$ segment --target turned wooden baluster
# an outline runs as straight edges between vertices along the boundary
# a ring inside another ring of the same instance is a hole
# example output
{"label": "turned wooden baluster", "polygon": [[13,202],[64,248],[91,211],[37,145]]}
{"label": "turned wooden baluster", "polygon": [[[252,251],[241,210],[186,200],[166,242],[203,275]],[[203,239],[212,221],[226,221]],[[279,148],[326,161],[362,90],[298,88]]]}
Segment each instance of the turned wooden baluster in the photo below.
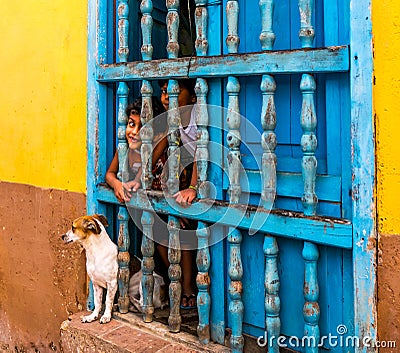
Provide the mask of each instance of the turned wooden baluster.
{"label": "turned wooden baluster", "polygon": [[302,253],[303,258],[305,261],[305,268],[304,293],[305,303],[303,307],[303,314],[305,322],[304,335],[308,337],[314,337],[315,345],[306,346],[306,353],[318,353],[318,344],[320,340],[320,330],[318,325],[320,314],[320,310],[318,302],[319,296],[319,290],[317,274],[317,263],[319,256],[318,248],[316,244],[309,242],[304,242],[304,245]]}
{"label": "turned wooden baluster", "polygon": [[141,48],[142,58],[144,61],[152,59],[153,50],[152,41],[152,36],[153,20],[152,16],[153,4],[151,0],[142,0],[140,7],[142,14],[141,24],[142,36],[142,44]]}
{"label": "turned wooden baluster", "polygon": [[118,29],[117,27],[119,44],[118,51],[118,58],[120,62],[127,62],[129,53],[128,41],[129,25],[128,17],[129,15],[129,6],[127,0],[118,0],[118,7],[117,11],[118,15]]}
{"label": "turned wooden baluster", "polygon": [[166,24],[167,22],[168,41],[167,48],[168,58],[170,59],[178,57],[179,49],[178,39],[179,17],[179,12],[178,14],[179,6],[179,0],[166,0],[167,7],[167,11],[168,9]]}
{"label": "turned wooden baluster", "polygon": [[272,50],[276,37],[273,31],[272,25],[273,23],[273,17],[275,1],[273,0],[259,0],[259,4],[261,16],[261,20],[262,30],[260,35],[260,39],[261,45],[263,50]]}
{"label": "turned wooden baluster", "polygon": [[[265,257],[265,278],[264,283],[266,296],[265,297],[266,325],[268,352],[273,353],[279,353],[279,347],[277,343],[277,338],[279,337],[281,325],[279,314],[280,310],[280,299],[279,294],[280,280],[278,270],[278,263],[277,259],[279,251],[277,242],[275,237],[266,234],[264,238],[263,250]],[[275,336],[275,339],[269,339]]]}
{"label": "turned wooden baluster", "polygon": [[196,6],[195,14],[196,34],[196,38],[195,45],[197,56],[204,56],[207,54],[208,46],[207,34],[208,14],[206,5],[208,0],[195,0]]}
{"label": "turned wooden baluster", "polygon": [[[153,298],[154,282],[153,271],[155,267],[153,255],[154,255],[153,228],[154,220],[153,212],[143,211],[141,220],[143,228],[143,234],[141,247],[141,251],[143,256],[142,263],[142,271],[143,307],[142,305],[143,320],[150,323],[153,319],[154,308],[153,303]],[[151,189],[152,181],[152,150],[153,135],[152,121],[153,117],[152,102],[153,88],[149,80],[143,80],[141,90],[142,98],[141,122],[143,127],[140,132],[142,143],[141,149],[142,171],[142,175],[141,180],[142,184],[142,188],[147,190]],[[151,42],[153,21],[151,14],[153,9],[153,5],[151,0],[142,0],[140,8],[142,13],[141,26],[143,40],[141,49],[142,57],[144,61],[152,59],[153,47]]]}
{"label": "turned wooden baluster", "polygon": [[[301,79],[300,88],[303,98],[301,114],[301,125],[303,132],[301,140],[301,144],[303,152],[302,167],[304,186],[304,192],[302,200],[305,215],[315,215],[318,201],[315,191],[315,185],[317,166],[317,160],[315,156],[315,152],[317,147],[317,140],[316,133],[317,119],[315,109],[314,97],[316,88],[315,78],[309,74],[303,74]],[[301,26],[299,36],[301,42],[302,48],[311,48],[314,37],[314,29],[312,25],[312,16],[314,5],[314,0],[299,0],[300,20]]]}
{"label": "turned wooden baluster", "polygon": [[314,100],[314,96],[316,88],[316,84],[312,75],[308,74],[303,74],[301,80],[300,87],[303,96],[303,100],[301,114],[301,125],[303,130],[303,134],[301,140],[301,144],[303,152],[302,164],[302,168],[304,187],[304,192],[302,200],[305,215],[315,215],[318,201],[315,191],[316,174],[317,166],[317,160],[315,156],[315,153],[317,146],[316,127],[317,123]]}
{"label": "turned wooden baluster", "polygon": [[[180,267],[181,254],[179,232],[180,227],[178,218],[170,215],[168,219],[169,239],[168,257],[170,264],[168,273],[170,280],[169,292],[170,300],[169,330],[172,332],[180,332],[181,317],[180,312],[181,285],[180,281],[181,275],[181,265]],[[177,80],[170,80],[167,89],[169,97],[168,124],[169,123],[168,139],[169,143],[169,152],[168,165],[169,175],[167,183],[168,189],[168,193],[172,195],[179,191],[179,164],[180,156],[179,145],[180,137],[179,133],[180,117],[178,105],[179,86]]]}
{"label": "turned wooden baluster", "polygon": [[229,244],[229,265],[228,272],[230,280],[228,291],[231,300],[228,308],[232,318],[232,332],[230,340],[231,349],[233,353],[243,352],[244,340],[242,333],[244,307],[242,299],[243,285],[242,287],[243,268],[241,258],[241,248],[242,236],[241,231],[230,226],[227,240]]}
{"label": "turned wooden baluster", "polygon": [[[130,260],[129,249],[130,242],[128,228],[129,213],[125,207],[120,206],[118,213],[118,222],[119,226],[118,239],[118,266],[119,264],[118,280],[119,296],[118,301],[119,311],[122,313],[127,313],[129,308],[129,298],[128,294],[129,280],[129,264]],[[126,164],[128,148],[125,133],[127,122],[127,117],[125,111],[127,105],[129,89],[125,82],[120,82],[117,89],[118,109],[118,132],[117,134],[118,140],[119,178],[123,181],[127,181],[129,177],[128,174],[128,162]],[[120,62],[126,62],[129,54],[128,41],[129,21],[128,23],[129,7],[127,1],[120,0],[118,3],[118,36],[119,40],[118,57]]]}
{"label": "turned wooden baluster", "polygon": [[240,87],[239,80],[235,77],[230,76],[228,79],[227,89],[228,97],[228,102],[227,123],[228,127],[227,140],[227,144],[229,149],[228,156],[228,167],[229,181],[230,183],[228,191],[229,199],[230,203],[238,203],[241,194],[240,177],[241,161],[240,150],[241,136],[239,131],[241,118],[239,112],[239,97]]}
{"label": "turned wooden baluster", "polygon": [[[170,305],[170,314],[168,320],[170,332],[179,332],[181,323],[180,306],[180,301],[182,289],[180,281],[181,277],[181,265],[180,267],[181,254],[179,232],[180,227],[178,218],[170,215],[168,219],[169,240],[168,257],[170,264],[168,273],[171,282],[169,287]],[[167,91],[169,96],[168,124],[169,126],[168,136],[169,148],[169,156],[168,163],[169,175],[167,183],[168,193],[172,195],[179,191],[179,166],[180,154],[179,147],[180,137],[179,133],[180,119],[180,114],[178,108],[178,97],[180,90],[177,80],[169,80]],[[167,17],[168,43],[167,45],[168,59],[177,58],[179,50],[178,37],[179,17],[178,13],[179,5],[179,0],[168,0],[167,5],[168,12]]]}
{"label": "turned wooden baluster", "polygon": [[227,2],[226,11],[228,31],[226,42],[228,53],[237,53],[240,41],[238,34],[238,22],[239,8],[239,4],[237,0],[233,1],[231,0]]}
{"label": "turned wooden baluster", "polygon": [[[208,343],[210,339],[210,330],[209,321],[211,300],[210,302],[209,287],[210,283],[209,272],[210,265],[209,238],[209,229],[207,223],[199,221],[197,232],[198,241],[197,262],[198,273],[196,281],[199,290],[197,299],[199,318],[199,324],[197,330],[199,338],[202,343]],[[195,88],[197,99],[197,107],[192,109],[198,109],[197,113],[198,137],[197,143],[196,158],[198,174],[198,198],[208,198],[207,177],[207,172],[209,156],[208,147],[209,137],[207,128],[208,126],[208,113],[206,95],[207,97],[208,88],[206,80],[198,78]]]}
{"label": "turned wooden baluster", "polygon": [[[228,231],[229,257],[229,264],[228,271],[230,282],[228,291],[230,299],[229,309],[232,319],[232,331],[230,343],[233,353],[243,352],[244,340],[242,333],[244,308],[242,298],[242,282],[243,270],[240,251],[242,238],[241,232],[231,226]],[[239,96],[240,88],[239,80],[235,77],[229,75],[227,84],[228,102],[227,125],[228,125],[227,144],[229,149],[228,156],[228,171],[230,184],[228,191],[229,199],[230,203],[238,203],[241,194],[240,177],[241,162],[240,153],[240,149],[241,138],[239,130],[240,124]],[[238,1],[228,1],[226,7],[228,31],[226,42],[228,53],[237,53],[240,40],[238,34],[238,24],[239,6]]]}
{"label": "turned wooden baluster", "polygon": [[[302,167],[304,190],[302,201],[305,215],[310,216],[315,215],[318,201],[315,191],[315,187],[317,166],[317,160],[315,156],[317,145],[316,131],[317,121],[314,99],[316,84],[313,76],[309,74],[303,74],[301,79],[300,88],[303,98],[301,114],[301,125],[303,132],[301,140],[301,144],[303,152]],[[310,242],[304,242],[302,255],[305,262],[305,269],[304,292],[305,303],[303,307],[303,314],[305,322],[304,332],[305,336],[314,337],[315,344],[306,347],[306,353],[317,353],[320,336],[319,324],[320,310],[318,302],[319,294],[317,275],[317,264],[319,253],[317,245]],[[300,22],[300,28],[299,37],[301,42],[302,48],[308,48],[312,47],[314,38],[314,29],[312,23],[314,4],[314,0],[299,0]]]}
{"label": "turned wooden baluster", "polygon": [[[198,248],[196,261],[198,270],[196,281],[198,288],[197,304],[198,308],[199,320],[197,331],[200,342],[207,344],[210,340],[210,313],[211,301],[209,291],[210,281],[209,274],[210,264],[209,239],[209,230],[208,225],[204,222],[199,221],[197,230]],[[209,121],[207,105],[207,99],[208,87],[206,79],[198,78],[196,82],[195,91],[197,98],[197,105],[198,113],[197,118],[198,136],[196,154],[196,158],[198,174],[198,198],[208,198],[207,179],[207,173],[209,156],[208,149],[209,136],[207,131]],[[207,34],[207,29],[208,15],[206,6],[207,0],[196,0],[195,20],[197,37],[196,38],[195,45],[197,56],[206,56],[208,47]]]}
{"label": "turned wooden baluster", "polygon": [[[155,266],[153,257],[154,253],[153,231],[152,226],[154,222],[154,217],[153,213],[147,211],[143,211],[141,220],[143,228],[143,234],[141,247],[141,251],[143,256],[142,263],[142,275],[143,303],[142,309],[144,322],[152,322],[154,310],[153,301],[153,294],[154,284],[153,271]],[[151,121],[153,117],[152,106],[152,94],[153,90],[149,81],[144,80],[142,86],[142,102],[141,121],[143,126],[140,132],[142,143],[141,149],[142,171],[142,175],[141,180],[142,184],[142,188],[147,190],[151,189],[152,181],[152,173],[151,169],[153,132]]]}
{"label": "turned wooden baluster", "polygon": [[313,45],[314,36],[315,36],[314,28],[312,24],[312,17],[314,9],[314,0],[299,0],[298,5],[299,3],[300,21],[300,26],[299,37],[301,42],[302,48],[311,48]]}
{"label": "turned wooden baluster", "polygon": [[142,277],[143,303],[142,307],[143,317],[144,322],[151,322],[153,319],[154,308],[153,303],[153,295],[154,281],[153,272],[155,265],[153,256],[154,252],[153,231],[154,217],[151,212],[143,212],[141,219],[143,230],[143,237],[141,247],[141,251],[143,256],[142,263]]}
{"label": "turned wooden baluster", "polygon": [[[267,74],[262,76],[261,86],[260,87],[263,97],[261,120],[263,131],[261,144],[263,149],[262,164],[262,191],[261,196],[263,207],[269,210],[273,207],[276,193],[276,163],[277,165],[275,150],[277,143],[275,130],[276,126],[276,113],[274,97],[276,89],[276,84],[273,76]],[[265,257],[265,307],[266,317],[265,321],[267,336],[268,351],[271,353],[279,353],[279,347],[276,339],[268,340],[272,337],[279,337],[281,324],[279,315],[280,309],[280,299],[279,294],[280,280],[278,270],[278,263],[277,259],[279,251],[276,238],[266,233],[264,239],[263,250]],[[260,8],[262,25],[262,30],[260,37],[261,46],[263,50],[272,50],[275,40],[275,35],[272,28],[274,8],[274,0],[260,0],[259,4]]]}

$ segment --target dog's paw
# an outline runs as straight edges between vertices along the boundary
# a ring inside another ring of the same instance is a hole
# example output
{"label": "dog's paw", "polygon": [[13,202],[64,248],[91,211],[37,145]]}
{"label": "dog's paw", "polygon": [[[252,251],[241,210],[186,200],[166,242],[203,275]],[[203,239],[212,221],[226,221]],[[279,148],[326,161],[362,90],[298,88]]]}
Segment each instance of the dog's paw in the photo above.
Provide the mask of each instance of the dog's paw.
{"label": "dog's paw", "polygon": [[92,315],[82,316],[81,318],[81,322],[84,323],[89,323],[94,321],[97,320],[98,317],[97,314],[90,314]]}
{"label": "dog's paw", "polygon": [[108,315],[103,315],[100,319],[100,323],[103,324],[110,322],[111,318],[111,314],[110,316]]}

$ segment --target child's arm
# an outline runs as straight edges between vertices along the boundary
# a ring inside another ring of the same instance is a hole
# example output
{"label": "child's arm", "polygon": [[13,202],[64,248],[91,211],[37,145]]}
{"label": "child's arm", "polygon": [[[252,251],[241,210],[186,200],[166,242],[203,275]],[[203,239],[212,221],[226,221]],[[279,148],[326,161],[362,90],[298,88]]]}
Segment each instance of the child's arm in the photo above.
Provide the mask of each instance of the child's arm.
{"label": "child's arm", "polygon": [[122,182],[118,179],[117,175],[119,167],[118,156],[118,151],[116,151],[116,152],[105,175],[105,180],[108,185],[113,188],[114,192],[115,195],[119,202],[125,202],[126,198],[123,187]]}

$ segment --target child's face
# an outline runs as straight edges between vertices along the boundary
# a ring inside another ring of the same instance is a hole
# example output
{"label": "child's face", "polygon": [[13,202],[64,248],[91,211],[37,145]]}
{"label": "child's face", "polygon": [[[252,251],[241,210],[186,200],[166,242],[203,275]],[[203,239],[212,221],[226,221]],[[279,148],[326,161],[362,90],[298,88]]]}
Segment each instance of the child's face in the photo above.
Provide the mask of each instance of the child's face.
{"label": "child's face", "polygon": [[180,107],[194,104],[196,100],[195,96],[193,96],[187,88],[181,85],[180,86],[180,92],[178,96],[178,106]]}
{"label": "child's face", "polygon": [[135,112],[131,112],[130,116],[128,118],[128,123],[126,129],[126,138],[128,142],[129,148],[133,150],[135,149],[139,149],[142,143],[139,133],[141,128],[141,124],[140,115]]}
{"label": "child's face", "polygon": [[161,88],[161,102],[166,110],[168,110],[169,103],[169,99],[167,91],[167,87],[168,85],[166,82]]}
{"label": "child's face", "polygon": [[[178,96],[178,106],[180,107],[193,104],[196,102],[196,98],[190,92],[187,88],[181,85],[178,87],[180,88],[180,92]],[[167,92],[167,88],[168,84],[166,82],[161,88],[161,101],[165,109],[168,110],[169,104],[169,97]]]}

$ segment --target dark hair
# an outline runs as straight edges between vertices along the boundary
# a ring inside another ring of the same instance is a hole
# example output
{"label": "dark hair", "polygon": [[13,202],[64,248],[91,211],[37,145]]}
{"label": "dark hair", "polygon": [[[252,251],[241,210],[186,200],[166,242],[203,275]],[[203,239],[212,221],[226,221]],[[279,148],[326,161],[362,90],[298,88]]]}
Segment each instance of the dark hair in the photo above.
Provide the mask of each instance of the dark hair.
{"label": "dark hair", "polygon": [[[185,88],[189,91],[191,95],[195,95],[195,91],[196,79],[190,78],[187,78],[183,79],[177,79],[179,86],[183,86]],[[167,81],[169,80],[161,79],[157,81],[160,88],[169,82]]]}
{"label": "dark hair", "polygon": [[166,84],[168,84],[168,80],[166,79],[159,79],[158,82],[158,84],[160,88]]}
{"label": "dark hair", "polygon": [[[161,115],[157,120],[157,124],[153,124],[154,133],[157,134],[166,131],[167,123],[167,114],[162,114],[166,112],[166,111],[160,100],[156,96],[152,96],[152,100],[153,118],[155,118]],[[128,117],[132,113],[140,115],[142,108],[142,97],[138,97],[133,103],[129,104],[126,108],[126,114]]]}
{"label": "dark hair", "polygon": [[[131,113],[132,113],[141,115],[142,103],[142,97],[138,97],[135,101],[127,106],[125,111],[128,118]],[[155,117],[165,112],[165,108],[164,107],[156,96],[153,96],[152,99],[153,117]]]}
{"label": "dark hair", "polygon": [[195,91],[196,79],[193,79],[189,78],[187,79],[179,79],[178,82],[179,85],[182,86],[187,89],[190,93],[190,94],[194,96],[195,95]]}
{"label": "dark hair", "polygon": [[127,106],[125,111],[127,116],[129,117],[132,113],[140,115],[142,106],[142,102],[141,98],[137,98],[135,101]]}

